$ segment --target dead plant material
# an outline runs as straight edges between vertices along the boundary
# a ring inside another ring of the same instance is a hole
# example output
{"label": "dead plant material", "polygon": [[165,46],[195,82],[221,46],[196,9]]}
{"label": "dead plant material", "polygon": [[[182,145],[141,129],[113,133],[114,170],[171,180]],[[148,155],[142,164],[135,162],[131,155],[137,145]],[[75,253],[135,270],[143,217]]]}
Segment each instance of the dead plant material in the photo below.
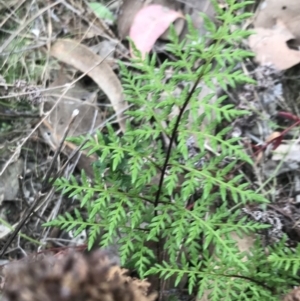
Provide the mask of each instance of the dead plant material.
{"label": "dead plant material", "polygon": [[300,287],[296,287],[298,288],[293,289],[290,293],[285,296],[284,301],[300,301]]}
{"label": "dead plant material", "polygon": [[31,300],[56,301],[66,301],[70,300],[75,301],[111,301],[115,300],[122,301],[151,301],[155,299],[155,294],[148,295],[147,292],[149,286],[148,282],[134,279],[125,275],[126,271],[110,262],[104,251],[99,250],[85,256],[80,253],[71,252],[70,254],[58,257],[54,256],[49,256],[35,262],[25,261],[10,264],[6,271],[6,279],[4,287],[5,301],[27,301]]}
{"label": "dead plant material", "polygon": [[116,113],[119,124],[122,131],[125,132],[125,120],[123,114],[126,110],[128,106],[124,98],[122,86],[118,78],[109,65],[105,61],[105,59],[95,54],[87,47],[73,40],[62,39],[56,41],[51,48],[51,55],[64,63],[71,65],[82,72],[87,74],[91,78],[92,78],[109,98]]}

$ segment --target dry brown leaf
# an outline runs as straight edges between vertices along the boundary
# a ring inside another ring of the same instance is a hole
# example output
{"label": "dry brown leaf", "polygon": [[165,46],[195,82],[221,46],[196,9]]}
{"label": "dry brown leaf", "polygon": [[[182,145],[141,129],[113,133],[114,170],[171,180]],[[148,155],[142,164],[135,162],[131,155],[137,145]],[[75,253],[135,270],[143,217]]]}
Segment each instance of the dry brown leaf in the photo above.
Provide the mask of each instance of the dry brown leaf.
{"label": "dry brown leaf", "polygon": [[294,37],[290,31],[286,28],[284,23],[278,20],[276,24],[272,29],[258,28],[255,29],[256,33],[249,38],[249,45],[256,54],[256,60],[261,64],[272,64],[276,68],[280,70],[284,70],[289,68],[299,63],[300,61],[300,51],[294,50],[289,48],[286,43],[288,41],[294,39]]}
{"label": "dry brown leaf", "polygon": [[253,25],[257,28],[267,28],[271,29],[276,24],[276,20],[279,19],[284,23],[286,27],[293,36],[297,41],[299,45],[300,41],[300,33],[299,29],[300,25],[300,0],[264,0],[260,5],[257,10],[256,17]]}
{"label": "dry brown leaf", "polygon": [[276,148],[277,149],[272,152],[272,160],[275,161],[280,161],[289,162],[287,161],[296,162],[300,163],[300,155],[299,157],[300,151],[300,144],[292,140],[290,141],[283,141],[283,143]]}
{"label": "dry brown leaf", "polygon": [[276,131],[272,133],[267,137],[266,142],[268,143],[275,139],[280,137],[281,135],[282,137],[282,133],[277,131]]}
{"label": "dry brown leaf", "polygon": [[[58,88],[53,91],[53,88],[62,86],[67,83],[72,82],[66,75],[61,72],[57,78],[49,87],[52,88],[48,94],[45,102],[44,109],[50,111],[56,102],[59,101],[55,108],[52,111],[47,119],[45,119],[39,129],[42,136],[47,144],[55,151],[59,145],[63,137],[65,131],[72,117],[74,109],[79,109],[79,114],[71,126],[69,131],[68,136],[78,136],[82,134],[85,134],[98,127],[104,121],[98,112],[98,109],[94,101],[97,91],[93,92],[90,92],[84,88],[81,84],[77,82],[63,95],[63,88]],[[88,175],[92,177],[93,174],[91,164],[98,158],[95,156],[86,157],[85,153],[83,153],[78,162],[77,167],[85,170]],[[77,148],[75,145],[69,142],[64,142],[64,146],[63,151],[66,155],[70,155],[73,150]],[[94,121],[93,118],[96,113],[97,115]]]}
{"label": "dry brown leaf", "polygon": [[111,68],[102,57],[94,53],[87,47],[73,40],[62,39],[56,41],[51,48],[51,55],[60,61],[73,66],[93,79],[108,97],[117,115],[117,119],[119,123],[120,127],[123,132],[125,131],[125,120],[123,114],[127,107],[127,105],[124,99],[123,89],[119,80]]}
{"label": "dry brown leaf", "polygon": [[[49,87],[51,93],[46,94],[47,98],[44,107],[48,112],[59,99],[59,102],[47,119],[47,121],[53,129],[55,134],[61,139],[63,134],[71,119],[74,110],[79,109],[79,114],[69,130],[69,136],[77,136],[88,133],[91,130],[93,117],[98,108],[96,102],[96,98],[97,90],[91,92],[84,87],[81,83],[77,82],[69,89],[64,93],[64,88],[61,87],[71,82],[70,78],[61,71],[59,75],[56,79]],[[98,114],[94,124],[94,128],[99,126],[103,121],[102,117]]]}

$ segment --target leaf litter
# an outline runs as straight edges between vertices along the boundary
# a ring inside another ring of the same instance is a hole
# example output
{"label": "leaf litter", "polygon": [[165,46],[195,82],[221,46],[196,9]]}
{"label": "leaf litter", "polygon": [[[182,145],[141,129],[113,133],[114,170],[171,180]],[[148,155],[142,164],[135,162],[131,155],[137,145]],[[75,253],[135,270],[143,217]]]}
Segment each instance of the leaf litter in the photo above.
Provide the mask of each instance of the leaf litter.
{"label": "leaf litter", "polygon": [[[124,0],[122,4],[110,3],[104,4],[73,1],[57,1],[46,7],[42,1],[35,0],[32,7],[27,0],[16,5],[17,1],[8,1],[5,6],[0,6],[1,13],[10,8],[10,17],[3,13],[0,21],[1,27],[10,26],[17,17],[16,12],[25,19],[17,19],[19,27],[12,32],[7,31],[0,47],[2,68],[0,96],[7,100],[14,99],[23,100],[26,94],[29,100],[19,115],[18,106],[8,101],[9,105],[0,104],[3,130],[1,142],[1,203],[1,219],[15,227],[21,219],[25,209],[32,203],[37,192],[42,191],[42,179],[52,165],[55,154],[59,150],[59,155],[54,162],[56,170],[60,170],[65,162],[69,164],[63,175],[67,178],[78,175],[78,169],[90,170],[94,158],[86,157],[83,151],[75,160],[68,160],[77,147],[63,138],[67,127],[72,137],[88,133],[92,134],[96,128],[103,129],[106,123],[114,121],[115,131],[124,132],[126,119],[124,113],[128,107],[124,100],[123,91],[118,74],[117,60],[127,62],[131,52],[125,39],[128,35],[143,53],[156,52],[158,56],[166,51],[165,47],[169,28],[172,23],[181,39],[186,36],[185,15],[189,14],[201,37],[206,33],[203,20],[199,12],[207,13],[216,23],[213,6],[207,1],[188,0],[184,1],[156,0],[148,1]],[[228,91],[217,91],[227,95],[237,108],[250,110],[253,115],[235,120],[231,135],[242,137],[249,153],[256,163],[251,173],[251,177],[258,192],[262,191],[274,201],[265,211],[250,205],[242,210],[248,218],[270,224],[271,228],[263,235],[265,245],[277,241],[286,233],[289,238],[288,245],[293,246],[300,241],[300,231],[297,221],[299,217],[299,153],[299,105],[298,84],[300,55],[299,48],[300,5],[298,1],[264,0],[257,8],[254,19],[250,26],[255,32],[245,43],[255,53],[255,61],[242,65],[244,72],[257,81],[257,85],[247,84]],[[53,218],[60,211],[70,211],[74,208],[73,201],[50,190],[36,212],[32,214],[25,229],[26,235],[46,247],[75,245],[72,231],[61,231],[42,228],[39,216],[46,220]],[[16,259],[41,248],[40,246],[19,236],[13,243],[7,254]],[[253,244],[253,236],[241,238],[233,235],[242,252],[249,250]],[[1,245],[12,229],[1,222]],[[203,84],[203,93],[208,94],[211,90]],[[73,121],[73,111],[79,109],[79,114]],[[15,78],[24,73],[26,81]],[[30,114],[38,114],[40,124]],[[10,65],[8,58],[13,59],[18,64]],[[5,214],[7,207],[13,214],[9,216]],[[31,131],[37,126],[39,131]],[[189,148],[197,152],[193,145]],[[12,138],[7,137],[13,132]]]}

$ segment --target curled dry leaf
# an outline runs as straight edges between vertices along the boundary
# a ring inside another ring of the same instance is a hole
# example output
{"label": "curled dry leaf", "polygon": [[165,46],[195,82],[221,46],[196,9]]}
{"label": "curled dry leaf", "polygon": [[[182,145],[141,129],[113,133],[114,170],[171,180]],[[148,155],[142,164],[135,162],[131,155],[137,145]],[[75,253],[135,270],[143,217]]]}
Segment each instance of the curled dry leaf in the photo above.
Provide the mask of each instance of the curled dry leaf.
{"label": "curled dry leaf", "polygon": [[121,129],[124,133],[125,129],[125,120],[123,114],[127,107],[127,105],[124,99],[123,89],[119,80],[109,65],[105,61],[105,59],[94,53],[87,47],[73,40],[61,39],[54,43],[51,49],[51,55],[60,61],[73,66],[93,79],[108,97],[117,115],[117,119]]}
{"label": "curled dry leaf", "polygon": [[294,39],[294,37],[292,34],[282,21],[278,20],[276,24],[272,29],[258,28],[255,29],[256,33],[249,38],[249,44],[251,48],[256,54],[256,60],[261,64],[271,64],[275,66],[278,70],[284,70],[289,68],[299,63],[300,61],[300,51],[294,50],[289,48],[286,43],[288,41]]}
{"label": "curled dry leaf", "polygon": [[136,15],[132,24],[129,35],[135,44],[136,48],[141,52],[143,56],[151,50],[156,41],[169,27],[176,19],[185,17],[181,13],[163,6],[155,4],[156,5],[150,5],[141,9]]}

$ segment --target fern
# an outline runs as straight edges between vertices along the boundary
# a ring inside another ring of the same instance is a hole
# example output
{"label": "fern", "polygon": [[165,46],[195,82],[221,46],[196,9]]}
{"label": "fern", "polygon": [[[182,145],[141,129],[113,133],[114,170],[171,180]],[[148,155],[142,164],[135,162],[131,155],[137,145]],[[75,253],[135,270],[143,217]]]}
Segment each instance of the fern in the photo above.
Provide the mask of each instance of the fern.
{"label": "fern", "polygon": [[[62,178],[55,182],[57,189],[80,201],[81,211],[59,217],[46,225],[81,231],[86,228],[89,233],[89,249],[93,246],[101,232],[101,246],[118,245],[122,263],[134,266],[140,276],[159,275],[162,279],[172,278],[176,286],[186,277],[189,293],[195,292],[200,297],[209,293],[209,300],[276,300],[287,288],[285,279],[293,280],[300,265],[295,255],[289,260],[286,253],[273,253],[268,258],[261,245],[257,243],[253,249],[242,253],[231,233],[245,236],[263,229],[264,225],[248,221],[242,216],[239,208],[248,203],[266,203],[264,197],[254,192],[243,176],[236,171],[236,166],[242,163],[253,165],[238,138],[228,138],[232,120],[249,113],[237,109],[232,105],[224,105],[225,96],[218,97],[213,103],[212,98],[217,96],[216,85],[226,89],[251,80],[236,69],[236,65],[252,54],[238,47],[240,41],[252,33],[240,29],[232,32],[230,28],[250,16],[240,10],[252,2],[227,0],[229,10],[222,11],[214,0],[219,19],[223,23],[218,27],[206,17],[204,18],[208,33],[201,38],[193,27],[191,20],[187,17],[189,33],[185,41],[180,41],[172,29],[168,50],[176,60],[166,60],[158,67],[155,53],[143,60],[135,49],[136,59],[132,60],[130,71],[120,62],[121,74],[126,97],[132,106],[128,113],[127,130],[123,136],[117,135],[113,128],[108,125],[106,134],[98,132],[84,144],[90,155],[97,154],[100,158],[94,165],[94,180],[89,181],[83,170],[79,181],[72,177],[70,181]],[[206,84],[213,92],[199,100],[198,96]],[[197,150],[193,152],[188,142],[191,137]],[[85,137],[71,140],[80,143]],[[178,86],[182,87],[181,93],[175,93]],[[287,272],[291,267],[293,276]]]}
{"label": "fern", "polygon": [[283,269],[284,271],[289,272],[290,276],[296,277],[298,273],[300,266],[300,248],[299,244],[294,250],[292,250],[286,246],[285,242],[286,242],[285,238],[283,238],[281,242],[276,246],[271,249],[272,253],[268,256],[268,260],[271,265],[272,265],[274,270],[279,270]]}

